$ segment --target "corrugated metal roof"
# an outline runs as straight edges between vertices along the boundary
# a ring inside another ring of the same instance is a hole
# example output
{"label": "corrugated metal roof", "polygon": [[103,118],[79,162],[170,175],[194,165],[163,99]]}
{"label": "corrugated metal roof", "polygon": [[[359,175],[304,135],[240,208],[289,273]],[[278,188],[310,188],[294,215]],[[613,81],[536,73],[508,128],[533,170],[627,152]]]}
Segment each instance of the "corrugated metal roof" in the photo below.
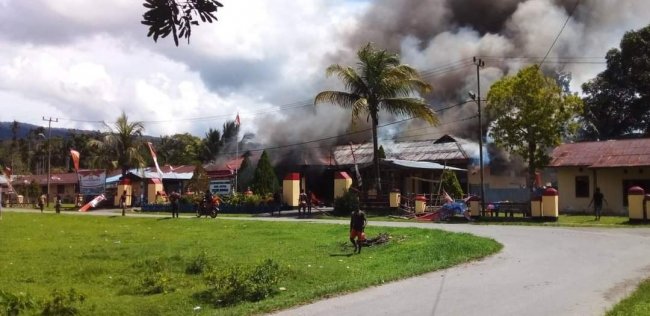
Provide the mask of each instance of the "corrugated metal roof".
{"label": "corrugated metal roof", "polygon": [[[12,178],[12,185],[22,185],[30,183],[34,180],[40,185],[47,185],[47,174],[41,175],[18,175]],[[78,177],[76,173],[60,173],[58,174],[51,174],[50,183],[51,185],[64,184],[74,184],[78,183]]]}
{"label": "corrugated metal roof", "polygon": [[[466,160],[470,158],[461,145],[461,142],[449,142],[437,143],[433,140],[422,141],[400,142],[384,146],[387,159],[393,159],[417,161],[449,161]],[[351,165],[355,163],[351,154],[353,149],[357,164],[363,165],[372,163],[373,153],[373,148],[372,143],[359,144],[336,146],[333,151],[335,162],[339,165]]]}
{"label": "corrugated metal roof", "polygon": [[562,144],[553,150],[549,167],[580,166],[594,168],[627,167],[650,166],[650,138],[642,139],[614,140],[605,141]]}
{"label": "corrugated metal roof", "polygon": [[385,159],[382,161],[386,164],[413,169],[441,170],[466,171],[466,169],[459,168],[447,166],[437,163],[433,162],[417,161],[404,160],[394,159]]}

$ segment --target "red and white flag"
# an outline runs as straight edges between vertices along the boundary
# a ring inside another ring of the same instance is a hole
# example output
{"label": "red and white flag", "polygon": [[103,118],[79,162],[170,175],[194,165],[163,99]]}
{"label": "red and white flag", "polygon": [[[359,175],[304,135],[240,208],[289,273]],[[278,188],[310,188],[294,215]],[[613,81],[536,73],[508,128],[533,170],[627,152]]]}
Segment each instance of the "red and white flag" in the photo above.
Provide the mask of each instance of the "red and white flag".
{"label": "red and white flag", "polygon": [[79,167],[80,153],[77,151],[73,149],[70,149],[70,154],[73,161],[73,164],[76,172],[80,171],[79,170]]}
{"label": "red and white flag", "polygon": [[240,125],[240,117],[238,112],[235,120],[235,125],[238,126]]}
{"label": "red and white flag", "polygon": [[162,180],[163,178],[163,173],[160,168],[157,159],[157,157],[152,144],[151,142],[147,142],[147,144],[149,148],[151,154],[157,171],[160,179]]}
{"label": "red and white flag", "polygon": [[97,204],[101,202],[102,201],[106,200],[104,194],[100,194],[100,195],[96,197],[92,200],[79,209],[79,212],[87,212],[91,207],[93,208],[97,206]]}

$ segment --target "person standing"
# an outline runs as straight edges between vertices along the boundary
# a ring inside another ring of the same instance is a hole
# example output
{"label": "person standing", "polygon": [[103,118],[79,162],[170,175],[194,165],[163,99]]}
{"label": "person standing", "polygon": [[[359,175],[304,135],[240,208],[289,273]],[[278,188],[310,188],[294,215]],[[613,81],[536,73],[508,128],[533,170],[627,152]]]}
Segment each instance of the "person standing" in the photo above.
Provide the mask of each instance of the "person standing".
{"label": "person standing", "polygon": [[365,235],[364,231],[367,223],[367,220],[364,212],[357,209],[351,214],[350,229],[350,241],[355,247],[355,252],[360,254],[362,245],[365,240]]}
{"label": "person standing", "polygon": [[38,204],[39,208],[41,212],[42,214],[44,210],[45,201],[46,199],[44,194],[43,194],[39,197]]}
{"label": "person standing", "polygon": [[122,209],[122,216],[125,216],[126,203],[127,197],[127,192],[125,189],[120,197],[120,206]]}
{"label": "person standing", "polygon": [[603,201],[607,202],[600,190],[601,189],[597,187],[591,200],[588,207],[590,207],[593,202],[594,208],[595,221],[599,221],[600,220],[602,208],[603,206]]}
{"label": "person standing", "polygon": [[55,209],[57,214],[59,214],[61,210],[61,203],[62,205],[61,195],[59,194],[56,195],[55,205]]}
{"label": "person standing", "polygon": [[[306,193],[301,189],[299,197],[299,206],[298,213],[299,217],[306,215],[307,207],[307,202],[308,198]],[[301,212],[302,210],[302,214],[301,216]]]}
{"label": "person standing", "polygon": [[173,191],[170,195],[169,198],[171,206],[172,216],[172,218],[178,218],[179,216],[179,203],[180,195],[177,191]]}
{"label": "person standing", "polygon": [[[282,197],[280,191],[276,191],[273,196],[274,206],[275,210],[278,212],[278,216],[280,216],[281,211],[282,207]],[[273,209],[271,212],[271,216],[273,216]]]}

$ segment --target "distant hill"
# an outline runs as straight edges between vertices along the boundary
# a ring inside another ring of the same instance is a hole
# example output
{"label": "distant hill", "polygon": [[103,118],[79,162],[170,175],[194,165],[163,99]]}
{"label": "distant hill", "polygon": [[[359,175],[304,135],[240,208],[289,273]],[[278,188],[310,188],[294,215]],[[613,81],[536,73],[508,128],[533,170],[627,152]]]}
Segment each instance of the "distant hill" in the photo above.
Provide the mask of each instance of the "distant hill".
{"label": "distant hill", "polygon": [[[93,131],[53,127],[52,126],[51,132],[52,137],[61,137],[66,138],[71,132],[78,133],[92,133],[96,131]],[[0,122],[0,141],[8,140],[12,140],[12,128],[13,122]],[[42,126],[19,122],[18,129],[16,135],[18,139],[22,138],[27,137],[30,130],[35,129]],[[47,134],[47,125],[44,126],[46,132]]]}

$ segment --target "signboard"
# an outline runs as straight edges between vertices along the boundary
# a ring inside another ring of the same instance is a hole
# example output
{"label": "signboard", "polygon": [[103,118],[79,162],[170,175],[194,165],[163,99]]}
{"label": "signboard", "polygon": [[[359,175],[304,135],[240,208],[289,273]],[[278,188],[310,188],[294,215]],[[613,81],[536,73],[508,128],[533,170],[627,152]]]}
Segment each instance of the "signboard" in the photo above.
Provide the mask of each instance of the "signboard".
{"label": "signboard", "polygon": [[103,170],[80,170],[78,173],[79,178],[80,194],[85,195],[91,195],[95,196],[104,193],[105,189],[106,172]]}
{"label": "signboard", "polygon": [[210,183],[210,191],[214,194],[224,195],[227,196],[231,194],[232,186],[231,180],[227,179],[221,179],[219,180],[211,180]]}

